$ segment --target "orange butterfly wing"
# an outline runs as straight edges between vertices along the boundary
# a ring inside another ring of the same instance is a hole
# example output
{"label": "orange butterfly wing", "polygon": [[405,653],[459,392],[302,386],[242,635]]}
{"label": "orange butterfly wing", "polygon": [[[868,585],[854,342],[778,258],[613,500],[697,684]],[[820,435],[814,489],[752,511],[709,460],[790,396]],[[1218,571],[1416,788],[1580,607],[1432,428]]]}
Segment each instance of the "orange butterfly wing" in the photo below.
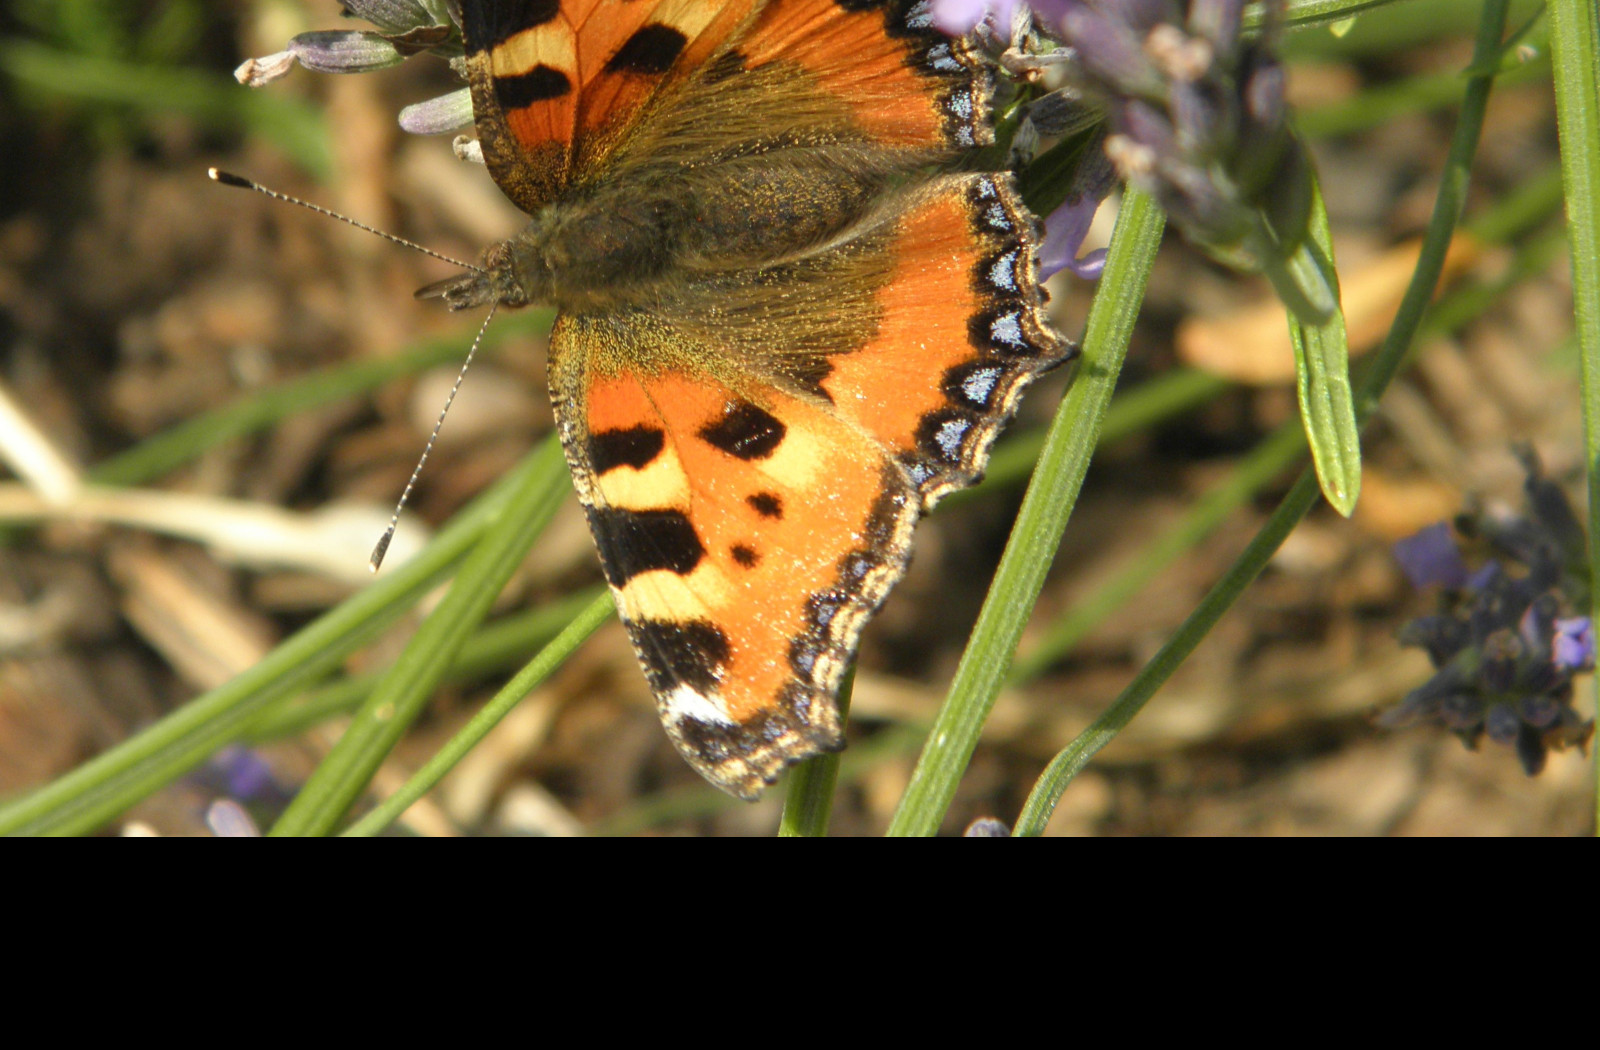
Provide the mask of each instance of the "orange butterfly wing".
{"label": "orange butterfly wing", "polygon": [[499,186],[525,211],[535,213],[581,173],[592,168],[615,147],[656,92],[703,64],[749,16],[759,0],[494,0],[467,0],[462,6],[468,77],[486,162]]}
{"label": "orange butterfly wing", "polygon": [[[563,318],[552,335],[552,386],[561,432],[607,575],[671,736],[690,763],[729,792],[751,799],[791,761],[842,743],[834,695],[867,619],[904,571],[916,517],[946,491],[972,482],[1025,383],[1067,357],[1072,348],[1042,321],[1032,223],[1004,175],[948,175],[903,201],[897,210],[832,253],[870,255],[890,268],[874,298],[877,323],[860,345],[839,347],[797,381],[791,369],[761,374],[686,316]],[[697,347],[655,373],[627,364],[607,366],[616,345],[654,341]],[[780,267],[768,271],[764,291],[781,300],[789,275]]]}

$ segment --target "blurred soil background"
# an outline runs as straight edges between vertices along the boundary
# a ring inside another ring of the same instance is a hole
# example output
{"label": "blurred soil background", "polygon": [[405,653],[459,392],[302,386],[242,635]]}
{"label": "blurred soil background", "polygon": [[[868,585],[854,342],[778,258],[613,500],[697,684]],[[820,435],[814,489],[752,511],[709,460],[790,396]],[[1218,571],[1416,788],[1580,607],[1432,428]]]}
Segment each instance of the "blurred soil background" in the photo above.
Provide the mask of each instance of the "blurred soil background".
{"label": "blurred soil background", "polygon": [[[442,62],[425,56],[374,76],[294,74],[254,93],[231,79],[239,61],[279,50],[296,31],[341,26],[333,0],[15,0],[0,11],[0,385],[69,468],[92,468],[157,433],[320,368],[396,358],[435,336],[458,348],[421,373],[294,414],[264,431],[228,441],[134,489],[153,499],[100,517],[29,512],[12,465],[0,474],[0,798],[44,783],[234,675],[363,583],[366,556],[421,447],[476,325],[410,295],[449,267],[305,211],[208,182],[213,163],[465,259],[522,222],[482,169],[455,160],[448,139],[403,135],[397,109],[458,87]],[[1476,754],[1439,728],[1380,731],[1370,718],[1430,675],[1425,655],[1396,645],[1396,626],[1433,608],[1396,570],[1390,544],[1469,505],[1522,509],[1515,442],[1529,443],[1577,498],[1582,453],[1567,268],[1557,248],[1465,328],[1431,335],[1367,432],[1365,488],[1352,521],[1320,507],[1188,663],[1066,792],[1049,830],[1060,835],[1573,835],[1592,827],[1592,764],[1576,751],[1553,755],[1540,777],[1526,777],[1511,750],[1486,743]],[[1190,367],[1211,347],[1210,367],[1250,377],[1101,448],[1020,654],[1025,662],[1076,605],[1144,558],[1272,430],[1297,412],[1286,351],[1255,338],[1241,314],[1267,298],[1266,286],[1217,268],[1169,234],[1128,359],[1126,390]],[[668,744],[620,626],[609,623],[403,822],[416,834],[770,834],[784,793],[744,806],[705,787]],[[1342,130],[1330,118],[1390,89],[1465,68],[1476,4],[1442,3],[1365,15],[1344,38],[1316,28],[1292,38],[1291,93],[1313,133],[1347,290],[1364,271],[1396,297],[1406,275],[1383,277],[1384,255],[1424,227],[1454,121],[1453,94]],[[834,834],[881,833],[906,784],[923,728],[941,703],[1026,481],[1015,473],[939,510],[919,528],[911,571],[865,634]],[[980,815],[1012,820],[1042,766],[1116,696],[1238,554],[1293,476],[1281,476],[1066,651],[1003,695],[945,828],[953,833]],[[401,540],[415,546],[551,429],[542,339],[513,337],[473,369],[414,500]],[[141,804],[106,830],[204,835],[207,805],[232,794],[265,826],[340,733],[337,718],[291,737],[231,750]],[[1468,220],[1543,177],[1558,163],[1548,79],[1536,72],[1495,91],[1478,159]],[[502,601],[505,614],[569,597],[598,583],[597,559],[571,497]],[[445,688],[376,781],[390,791],[455,732],[527,653],[501,669]],[[274,536],[285,508],[304,539],[215,542],[198,498],[223,500]],[[1488,245],[1457,269],[1455,286],[1495,282],[1520,248],[1560,233],[1553,209],[1508,247]],[[1063,392],[1059,376],[1034,387],[1002,445],[1036,439]],[[1092,289],[1062,283],[1053,298],[1060,328],[1079,336]],[[402,627],[348,662],[351,673],[383,668],[405,638]]]}

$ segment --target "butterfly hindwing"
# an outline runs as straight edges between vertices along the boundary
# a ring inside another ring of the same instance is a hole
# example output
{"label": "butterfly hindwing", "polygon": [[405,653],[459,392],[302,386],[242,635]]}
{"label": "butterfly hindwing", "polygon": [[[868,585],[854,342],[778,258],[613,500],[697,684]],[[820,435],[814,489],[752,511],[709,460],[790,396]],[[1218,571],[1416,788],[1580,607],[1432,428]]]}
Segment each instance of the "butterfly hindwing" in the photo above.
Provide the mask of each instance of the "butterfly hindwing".
{"label": "butterfly hindwing", "polygon": [[[606,574],[672,740],[701,774],[734,794],[751,799],[794,758],[841,745],[840,724],[831,696],[849,657],[860,622],[901,572],[917,497],[882,451],[828,411],[770,386],[744,397],[703,372],[626,370],[588,377],[580,426],[562,430]],[[618,334],[575,320],[557,329],[564,351]],[[830,601],[838,623],[831,627],[820,611]]]}
{"label": "butterfly hindwing", "polygon": [[[991,440],[1029,378],[1065,359],[1071,348],[1042,319],[1032,226],[1004,175],[950,175],[897,200],[853,237],[812,259],[742,275],[738,282],[759,289],[748,311],[718,329],[697,324],[696,290],[685,290],[686,307],[647,316],[563,317],[552,336],[552,385],[562,437],[607,575],[673,741],[709,780],[742,797],[754,797],[788,762],[840,744],[835,693],[867,619],[904,571],[916,516],[941,494],[979,475]],[[737,304],[740,290],[711,280],[704,294]],[[765,333],[766,353],[727,335]],[[831,297],[814,297],[807,285],[820,272]],[[848,316],[863,306],[870,316],[854,327]]]}

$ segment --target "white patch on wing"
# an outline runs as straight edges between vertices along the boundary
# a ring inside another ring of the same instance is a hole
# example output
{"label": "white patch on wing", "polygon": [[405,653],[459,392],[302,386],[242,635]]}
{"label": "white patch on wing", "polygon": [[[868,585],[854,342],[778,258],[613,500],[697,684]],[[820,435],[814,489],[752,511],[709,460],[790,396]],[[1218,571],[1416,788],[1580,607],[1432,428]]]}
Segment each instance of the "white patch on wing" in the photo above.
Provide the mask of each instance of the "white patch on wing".
{"label": "white patch on wing", "polygon": [[661,713],[664,721],[675,722],[690,719],[706,724],[726,726],[735,725],[716,701],[686,685],[679,685],[663,698]]}

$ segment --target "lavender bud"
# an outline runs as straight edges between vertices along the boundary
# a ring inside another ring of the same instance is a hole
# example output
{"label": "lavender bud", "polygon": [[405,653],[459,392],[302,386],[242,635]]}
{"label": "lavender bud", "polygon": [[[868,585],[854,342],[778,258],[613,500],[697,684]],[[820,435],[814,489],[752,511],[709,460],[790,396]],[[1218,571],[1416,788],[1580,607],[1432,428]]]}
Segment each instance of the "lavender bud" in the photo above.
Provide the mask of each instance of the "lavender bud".
{"label": "lavender bud", "polygon": [[1516,753],[1526,775],[1535,776],[1541,773],[1547,762],[1548,746],[1542,734],[1528,726],[1520,726],[1515,742]]}
{"label": "lavender bud", "polygon": [[1482,723],[1484,715],[1482,701],[1476,696],[1465,693],[1455,693],[1444,698],[1440,703],[1439,714],[1444,725],[1454,730],[1463,731],[1475,729]]}
{"label": "lavender bud", "polygon": [[475,124],[469,88],[463,88],[453,93],[402,108],[399,119],[400,126],[407,132],[425,135],[446,133]]}
{"label": "lavender bud", "polygon": [[1114,21],[1090,9],[1074,7],[1068,10],[1062,18],[1063,35],[1077,50],[1081,64],[1093,75],[1105,81],[1121,94],[1132,97],[1159,98],[1164,92],[1164,84],[1159,72],[1146,56],[1139,38],[1127,24]]}
{"label": "lavender bud", "polygon": [[1492,692],[1501,693],[1510,691],[1517,682],[1518,662],[1525,650],[1517,633],[1509,628],[1502,628],[1489,634],[1484,640],[1480,648],[1482,663],[1479,673],[1486,687]]}
{"label": "lavender bud", "polygon": [[[1587,571],[1562,571],[1559,534],[1579,525],[1562,490],[1541,480],[1531,456],[1525,459],[1530,477],[1525,489],[1532,514],[1526,519],[1503,514],[1460,519],[1456,528],[1465,536],[1481,538],[1522,568],[1506,569],[1493,560],[1477,571],[1467,574],[1444,526],[1435,526],[1396,545],[1396,557],[1418,585],[1444,580],[1465,582],[1441,596],[1441,613],[1411,621],[1400,629],[1401,643],[1426,646],[1439,671],[1398,705],[1377,718],[1378,725],[1395,727],[1430,718],[1457,732],[1472,747],[1480,734],[1513,748],[1530,776],[1545,767],[1548,750],[1586,745],[1594,726],[1572,709],[1574,674],[1594,669],[1594,631],[1589,617],[1560,615],[1578,604],[1572,587],[1586,592]],[[1435,706],[1427,701],[1433,696],[1444,696]]]}
{"label": "lavender bud", "polygon": [[290,41],[290,49],[301,64],[310,70],[327,73],[362,73],[393,66],[402,62],[405,56],[393,43],[376,33],[356,31],[317,31],[298,35]]}
{"label": "lavender bud", "polygon": [[1519,713],[1522,720],[1528,724],[1540,729],[1546,728],[1556,723],[1560,717],[1563,707],[1559,698],[1549,695],[1535,695],[1522,698],[1519,707]]}

